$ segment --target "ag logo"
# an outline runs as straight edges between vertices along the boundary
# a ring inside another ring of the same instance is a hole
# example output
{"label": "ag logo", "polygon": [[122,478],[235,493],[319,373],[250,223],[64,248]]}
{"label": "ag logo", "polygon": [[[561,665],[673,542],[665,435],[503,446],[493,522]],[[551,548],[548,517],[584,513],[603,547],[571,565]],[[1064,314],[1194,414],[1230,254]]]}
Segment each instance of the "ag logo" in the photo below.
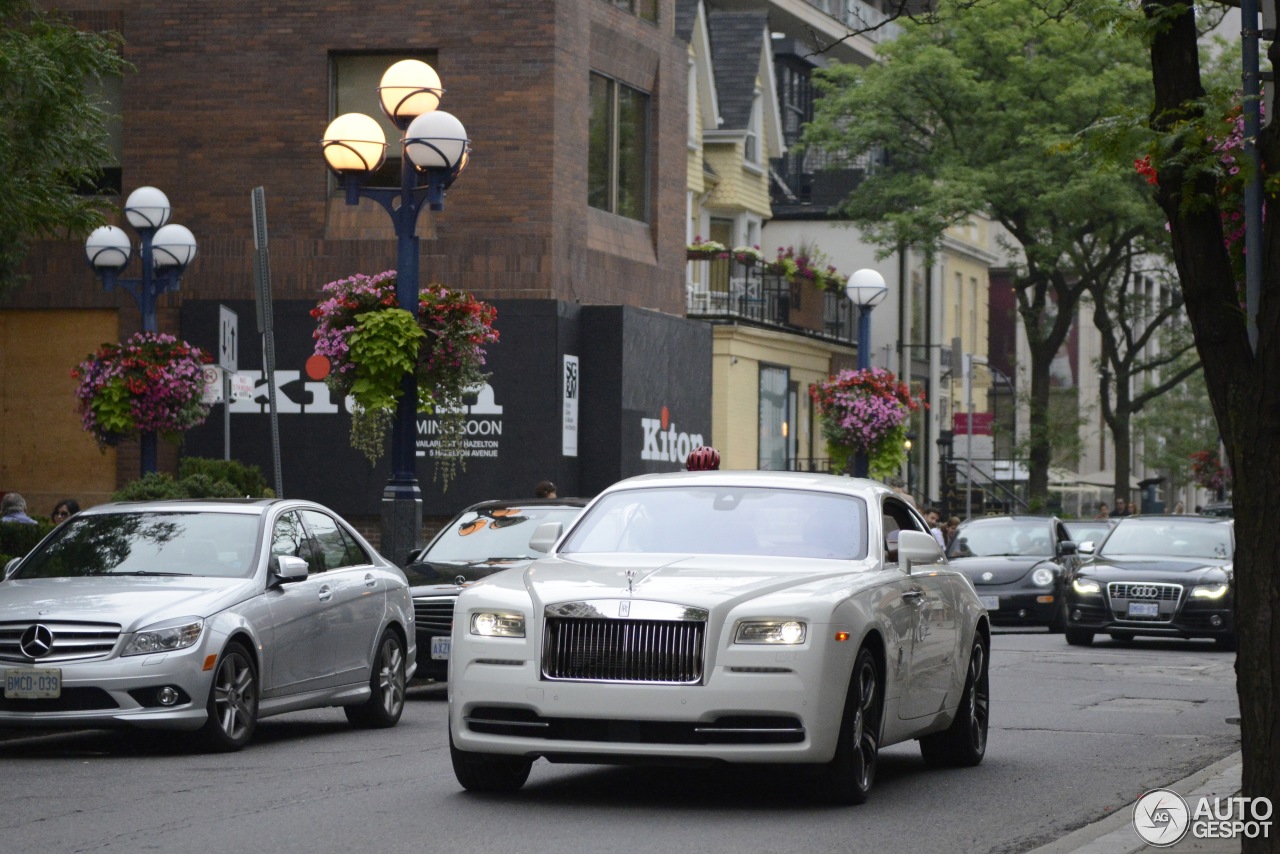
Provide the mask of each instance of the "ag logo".
{"label": "ag logo", "polygon": [[1172,790],[1164,789],[1155,789],[1145,793],[1136,802],[1133,813],[1133,826],[1143,841],[1155,847],[1167,847],[1178,843],[1187,833],[1190,822],[1190,812],[1184,799]]}

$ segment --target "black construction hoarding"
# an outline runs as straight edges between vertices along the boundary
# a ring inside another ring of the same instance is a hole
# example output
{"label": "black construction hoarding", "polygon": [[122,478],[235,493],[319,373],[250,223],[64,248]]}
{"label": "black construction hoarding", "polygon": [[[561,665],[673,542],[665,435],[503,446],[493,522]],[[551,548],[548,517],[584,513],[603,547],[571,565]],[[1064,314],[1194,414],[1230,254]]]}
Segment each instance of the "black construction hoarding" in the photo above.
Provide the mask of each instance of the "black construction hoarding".
{"label": "black construction hoarding", "polygon": [[[711,334],[709,325],[646,310],[616,306],[585,306],[549,300],[496,300],[500,341],[488,349],[489,383],[467,402],[465,467],[444,491],[429,457],[435,442],[436,419],[418,415],[419,478],[426,516],[450,516],[468,504],[484,499],[532,496],[535,485],[546,478],[558,484],[560,495],[590,496],[616,480],[640,473],[680,470],[689,449],[710,440]],[[374,466],[348,443],[351,420],[345,401],[335,399],[323,381],[313,357],[313,301],[279,301],[274,304],[277,399],[284,495],[314,499],[350,516],[377,516],[390,469],[386,456]],[[258,466],[272,479],[270,420],[260,336],[242,319],[238,368],[256,382],[255,398],[231,403],[231,457]],[[255,317],[253,302],[186,300],[180,313],[183,338],[212,351],[218,335],[219,305],[225,305],[245,320]],[[222,458],[224,445],[222,407],[216,404],[205,424],[188,432],[181,452],[187,456]]]}

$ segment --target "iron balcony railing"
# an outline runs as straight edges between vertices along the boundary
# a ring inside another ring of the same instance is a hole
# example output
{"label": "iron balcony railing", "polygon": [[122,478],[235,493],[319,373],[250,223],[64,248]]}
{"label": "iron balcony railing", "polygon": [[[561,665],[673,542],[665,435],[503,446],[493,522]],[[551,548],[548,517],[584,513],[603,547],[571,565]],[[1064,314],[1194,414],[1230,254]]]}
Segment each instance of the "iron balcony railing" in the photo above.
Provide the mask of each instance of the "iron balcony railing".
{"label": "iron balcony railing", "polygon": [[856,341],[856,325],[850,301],[844,294],[823,290],[805,281],[790,282],[784,275],[769,272],[760,263],[743,263],[730,256],[708,258],[692,258],[688,261],[687,282],[687,316],[708,319],[739,320],[805,333],[814,336],[851,344]]}

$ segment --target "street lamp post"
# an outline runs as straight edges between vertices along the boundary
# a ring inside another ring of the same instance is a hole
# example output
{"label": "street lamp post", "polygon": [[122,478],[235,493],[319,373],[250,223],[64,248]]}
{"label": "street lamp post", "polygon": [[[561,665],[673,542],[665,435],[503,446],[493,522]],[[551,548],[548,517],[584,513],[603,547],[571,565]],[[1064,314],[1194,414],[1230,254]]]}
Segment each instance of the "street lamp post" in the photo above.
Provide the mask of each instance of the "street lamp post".
{"label": "street lamp post", "polygon": [[[858,322],[857,366],[859,371],[871,368],[870,321],[871,310],[887,295],[887,287],[883,276],[873,269],[860,269],[852,274],[845,288],[846,294],[859,311]],[[869,473],[869,461],[865,450],[855,454],[853,476],[858,477],[867,477]]]}
{"label": "street lamp post", "polygon": [[[183,272],[197,252],[197,244],[191,231],[184,226],[169,222],[172,210],[166,195],[156,187],[144,186],[133,191],[125,202],[124,211],[127,221],[140,237],[141,277],[125,279],[119,275],[127,268],[132,256],[133,243],[125,230],[113,225],[103,226],[94,230],[85,241],[86,252],[90,266],[99,275],[106,291],[121,287],[131,295],[139,307],[144,332],[157,332],[156,301],[162,293],[178,290]],[[143,475],[157,470],[156,434],[147,431],[140,438],[141,471]]]}
{"label": "street lamp post", "polygon": [[[354,112],[340,115],[328,126],[321,146],[326,163],[344,184],[346,204],[357,205],[361,198],[371,199],[384,209],[393,220],[397,241],[397,298],[399,307],[418,317],[419,293],[419,246],[415,228],[424,206],[436,211],[443,210],[446,190],[466,166],[471,146],[460,120],[438,108],[444,92],[435,69],[419,60],[403,60],[386,69],[378,89],[380,107],[391,122],[403,132],[400,187],[367,187],[370,176],[384,163],[387,146],[385,132],[372,117]],[[407,373],[401,382],[402,391],[392,429],[391,474],[384,491],[381,530],[382,552],[399,564],[418,546],[423,521],[422,498],[416,475],[416,451],[418,392],[415,374]]]}

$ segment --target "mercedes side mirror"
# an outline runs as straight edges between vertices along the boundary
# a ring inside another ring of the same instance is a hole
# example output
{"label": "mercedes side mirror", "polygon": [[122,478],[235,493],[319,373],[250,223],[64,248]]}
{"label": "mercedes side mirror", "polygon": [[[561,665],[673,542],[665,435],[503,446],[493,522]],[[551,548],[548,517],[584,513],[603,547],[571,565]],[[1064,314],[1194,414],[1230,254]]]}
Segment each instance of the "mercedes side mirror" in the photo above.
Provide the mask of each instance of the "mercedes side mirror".
{"label": "mercedes side mirror", "polygon": [[277,555],[272,557],[271,571],[273,575],[282,582],[298,581],[306,578],[308,574],[308,565],[303,558],[287,555]]}

